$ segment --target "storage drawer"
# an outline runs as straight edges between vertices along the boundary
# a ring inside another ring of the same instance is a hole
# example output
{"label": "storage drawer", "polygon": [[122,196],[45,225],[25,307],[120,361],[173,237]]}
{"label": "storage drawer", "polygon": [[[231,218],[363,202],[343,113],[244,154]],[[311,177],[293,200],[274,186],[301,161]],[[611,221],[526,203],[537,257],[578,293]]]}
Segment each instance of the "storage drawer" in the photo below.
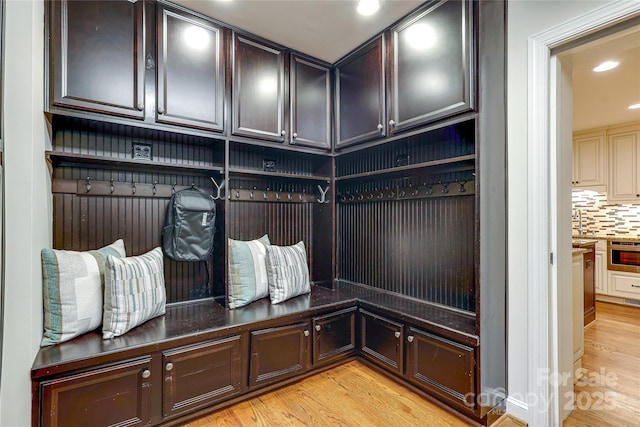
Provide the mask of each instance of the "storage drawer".
{"label": "storage drawer", "polygon": [[616,296],[640,299],[640,274],[635,273],[613,272],[609,272],[609,294]]}

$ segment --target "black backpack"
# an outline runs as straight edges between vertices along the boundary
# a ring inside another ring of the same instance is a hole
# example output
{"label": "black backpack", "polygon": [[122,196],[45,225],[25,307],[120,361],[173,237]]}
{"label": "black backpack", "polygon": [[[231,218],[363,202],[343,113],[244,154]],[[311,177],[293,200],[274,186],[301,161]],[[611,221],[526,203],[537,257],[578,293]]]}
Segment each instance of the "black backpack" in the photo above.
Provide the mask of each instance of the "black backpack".
{"label": "black backpack", "polygon": [[164,253],[170,258],[176,261],[186,261],[190,262],[207,261],[213,252],[214,246],[216,206],[212,196],[192,187],[177,192],[173,194],[168,204],[162,236]]}

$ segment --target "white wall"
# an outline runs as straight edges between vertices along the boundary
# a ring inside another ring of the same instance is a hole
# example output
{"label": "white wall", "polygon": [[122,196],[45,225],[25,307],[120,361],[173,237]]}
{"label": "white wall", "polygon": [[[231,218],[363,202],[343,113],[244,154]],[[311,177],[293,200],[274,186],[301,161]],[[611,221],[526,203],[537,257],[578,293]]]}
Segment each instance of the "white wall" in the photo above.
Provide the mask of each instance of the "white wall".
{"label": "white wall", "polygon": [[47,137],[43,112],[43,82],[44,4],[42,0],[7,0],[5,12],[4,108],[5,218],[6,222],[5,247],[4,339],[2,353],[3,358],[0,391],[0,425],[7,427],[30,426],[31,400],[30,369],[37,351],[42,332],[42,309],[40,255],[41,247],[50,246],[51,224],[50,182],[44,156]]}
{"label": "white wall", "polygon": [[528,162],[527,155],[528,69],[528,39],[534,35],[585,14],[609,2],[605,1],[520,0],[508,2],[508,22],[507,31],[508,53],[507,65],[508,151],[508,294],[508,383],[509,397],[507,411],[531,423],[528,405],[533,404],[538,396],[529,394],[532,387],[528,382],[528,359],[530,352],[528,346],[528,287],[537,285],[527,282],[527,236],[528,222],[527,213],[528,187],[527,176]]}

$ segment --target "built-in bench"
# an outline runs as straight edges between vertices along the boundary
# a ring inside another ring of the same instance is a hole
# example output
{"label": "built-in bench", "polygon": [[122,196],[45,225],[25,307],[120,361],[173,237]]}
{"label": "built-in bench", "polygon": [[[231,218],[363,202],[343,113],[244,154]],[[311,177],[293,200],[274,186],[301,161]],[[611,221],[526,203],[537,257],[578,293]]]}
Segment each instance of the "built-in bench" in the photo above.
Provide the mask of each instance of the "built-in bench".
{"label": "built-in bench", "polygon": [[33,385],[33,425],[83,425],[86,420],[100,420],[107,424],[125,422],[135,425],[171,424],[234,402],[359,356],[372,366],[379,367],[467,415],[477,419],[475,368],[478,340],[474,315],[357,285],[337,283],[335,291],[315,285],[310,293],[273,306],[267,298],[235,310],[228,310],[212,300],[168,305],[165,315],[151,320],[120,337],[104,341],[100,332],[91,332],[64,343],[40,349],[33,364],[31,374]]}

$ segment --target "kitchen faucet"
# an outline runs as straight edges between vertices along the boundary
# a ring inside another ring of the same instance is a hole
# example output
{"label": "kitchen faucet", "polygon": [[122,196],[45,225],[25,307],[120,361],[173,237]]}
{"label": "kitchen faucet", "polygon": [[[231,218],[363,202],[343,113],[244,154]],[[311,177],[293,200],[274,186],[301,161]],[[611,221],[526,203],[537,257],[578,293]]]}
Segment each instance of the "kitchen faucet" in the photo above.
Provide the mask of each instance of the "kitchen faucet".
{"label": "kitchen faucet", "polygon": [[582,213],[580,209],[576,209],[573,214],[572,217],[573,221],[574,220],[578,219],[579,223],[578,224],[578,234],[580,235],[584,234],[583,233]]}

